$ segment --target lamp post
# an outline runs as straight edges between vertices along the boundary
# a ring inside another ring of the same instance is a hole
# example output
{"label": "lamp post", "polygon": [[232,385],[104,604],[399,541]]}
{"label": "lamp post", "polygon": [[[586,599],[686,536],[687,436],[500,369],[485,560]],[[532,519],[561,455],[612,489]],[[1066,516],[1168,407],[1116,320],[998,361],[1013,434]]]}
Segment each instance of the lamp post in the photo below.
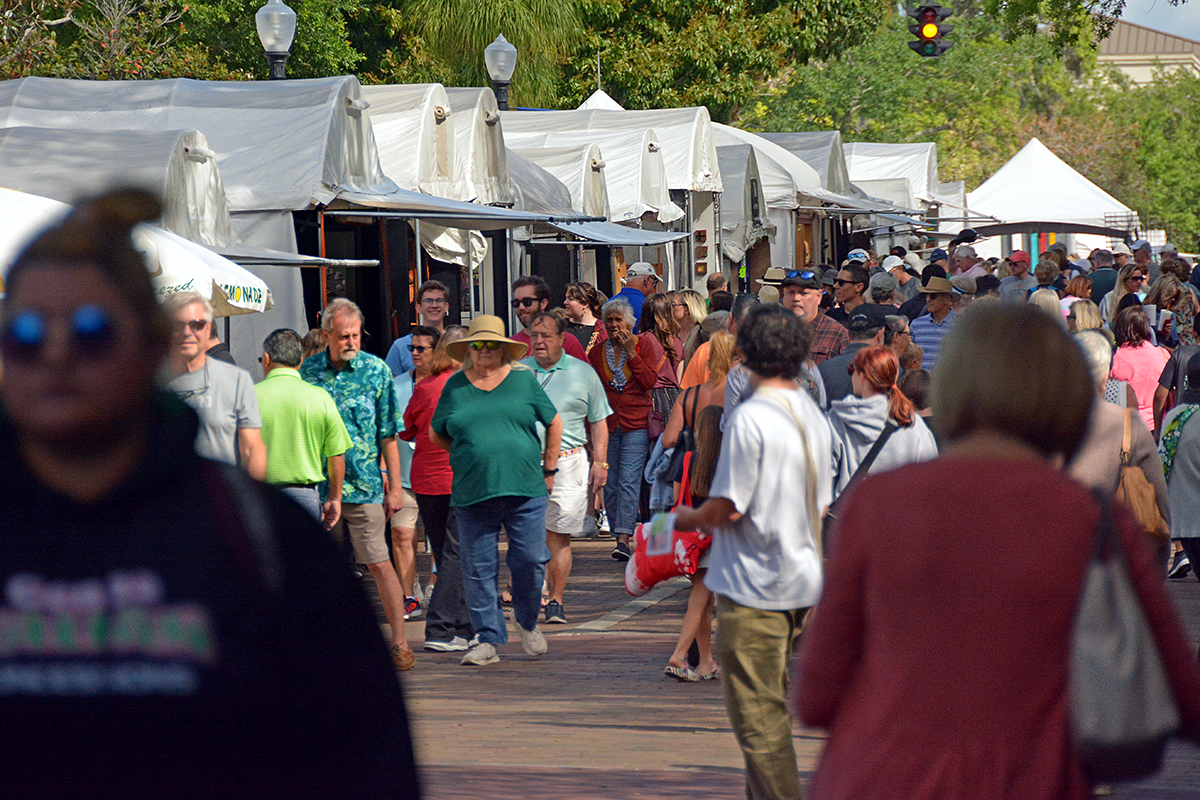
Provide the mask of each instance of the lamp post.
{"label": "lamp post", "polygon": [[517,49],[505,39],[504,35],[499,35],[492,43],[485,48],[484,55],[485,65],[493,86],[496,95],[499,110],[508,110],[508,91],[515,68],[517,59]]}
{"label": "lamp post", "polygon": [[293,41],[296,28],[296,13],[280,0],[269,0],[266,4],[257,11],[255,17],[257,31],[269,65],[269,80],[280,80],[286,78],[286,64]]}

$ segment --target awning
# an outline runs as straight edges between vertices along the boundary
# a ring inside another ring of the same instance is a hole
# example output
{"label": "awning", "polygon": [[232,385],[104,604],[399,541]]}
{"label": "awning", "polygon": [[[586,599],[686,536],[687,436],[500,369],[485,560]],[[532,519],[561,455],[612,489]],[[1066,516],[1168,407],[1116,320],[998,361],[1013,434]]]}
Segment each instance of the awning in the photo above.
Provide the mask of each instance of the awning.
{"label": "awning", "polygon": [[[658,246],[689,237],[690,233],[686,231],[677,232],[645,230],[607,222],[555,222],[550,223],[551,227],[585,240],[595,243],[616,246]],[[572,241],[557,239],[533,239],[530,244],[572,244]]]}
{"label": "awning", "polygon": [[980,237],[1034,233],[1081,233],[1125,240],[1133,238],[1133,231],[1103,226],[1099,226],[1067,221],[1029,221],[977,226],[972,227]]}
{"label": "awning", "polygon": [[379,264],[378,260],[370,259],[330,259],[253,246],[242,242],[225,247],[208,247],[211,251],[242,266],[255,267],[269,266],[274,267],[372,267]]}
{"label": "awning", "polygon": [[535,223],[554,223],[558,218],[551,215],[458,201],[402,190],[386,194],[371,194],[349,191],[339,192],[338,199],[355,206],[360,206],[363,210],[330,209],[325,211],[327,215],[384,217],[390,216],[433,221],[445,227],[479,230],[495,230],[525,226]]}

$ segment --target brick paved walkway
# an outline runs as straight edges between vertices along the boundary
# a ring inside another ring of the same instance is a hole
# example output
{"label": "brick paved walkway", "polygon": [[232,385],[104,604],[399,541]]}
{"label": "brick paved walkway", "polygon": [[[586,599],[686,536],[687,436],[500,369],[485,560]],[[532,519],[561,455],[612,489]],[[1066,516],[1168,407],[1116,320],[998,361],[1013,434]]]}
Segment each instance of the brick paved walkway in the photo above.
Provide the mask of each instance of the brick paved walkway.
{"label": "brick paved walkway", "polygon": [[[550,650],[541,660],[524,656],[516,636],[500,650],[501,664],[483,668],[461,667],[457,655],[420,652],[424,626],[410,623],[405,632],[418,654],[418,667],[403,676],[427,798],[441,800],[464,798],[520,798],[524,800],[724,798],[744,798],[740,753],[735,745],[716,682],[682,684],[661,675],[686,605],[688,583],[681,579],[655,594],[656,602],[643,609],[632,607],[621,581],[622,565],[610,560],[611,539],[575,543],[575,567],[565,600],[570,625],[545,627]],[[1115,797],[1136,800],[1192,800],[1200,796],[1200,751],[1186,744],[1172,747],[1165,770],[1152,781],[1118,787]],[[1200,642],[1200,583],[1191,577],[1168,584],[1194,645]],[[795,739],[801,771],[807,774],[816,766],[824,734],[797,726]],[[632,616],[610,613],[621,608]]]}

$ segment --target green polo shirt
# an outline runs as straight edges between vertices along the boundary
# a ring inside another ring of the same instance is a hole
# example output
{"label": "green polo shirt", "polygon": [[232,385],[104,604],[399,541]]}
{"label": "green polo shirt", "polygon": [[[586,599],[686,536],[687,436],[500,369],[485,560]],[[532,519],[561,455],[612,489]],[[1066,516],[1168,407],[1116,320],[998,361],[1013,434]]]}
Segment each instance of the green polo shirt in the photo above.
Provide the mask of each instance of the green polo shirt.
{"label": "green polo shirt", "polygon": [[[532,356],[519,362],[532,370],[537,380],[558,411],[563,426],[561,450],[566,451],[586,445],[587,441],[586,421],[593,424],[605,419],[613,413],[607,401],[605,390],[595,369],[588,363],[564,353],[550,369],[543,369]],[[544,426],[539,425],[539,432],[544,443]]]}
{"label": "green polo shirt", "polygon": [[324,466],[326,458],[344,454],[351,444],[351,440],[333,399],[327,391],[305,382],[296,369],[276,367],[255,387],[262,419],[262,436],[267,452],[266,482],[274,485],[319,483],[325,479]]}

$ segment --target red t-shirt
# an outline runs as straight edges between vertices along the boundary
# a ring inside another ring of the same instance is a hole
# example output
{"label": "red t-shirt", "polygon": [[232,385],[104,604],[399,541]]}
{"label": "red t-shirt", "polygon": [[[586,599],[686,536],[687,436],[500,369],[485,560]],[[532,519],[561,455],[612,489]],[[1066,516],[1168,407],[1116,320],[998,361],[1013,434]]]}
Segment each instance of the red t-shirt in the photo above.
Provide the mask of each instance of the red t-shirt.
{"label": "red t-shirt", "polygon": [[436,446],[429,438],[430,425],[444,386],[455,370],[449,370],[436,376],[429,377],[416,384],[412,396],[404,413],[404,429],[399,435],[403,440],[416,442],[410,473],[410,480],[414,494],[433,495],[450,495],[453,475],[450,465],[448,452]]}

